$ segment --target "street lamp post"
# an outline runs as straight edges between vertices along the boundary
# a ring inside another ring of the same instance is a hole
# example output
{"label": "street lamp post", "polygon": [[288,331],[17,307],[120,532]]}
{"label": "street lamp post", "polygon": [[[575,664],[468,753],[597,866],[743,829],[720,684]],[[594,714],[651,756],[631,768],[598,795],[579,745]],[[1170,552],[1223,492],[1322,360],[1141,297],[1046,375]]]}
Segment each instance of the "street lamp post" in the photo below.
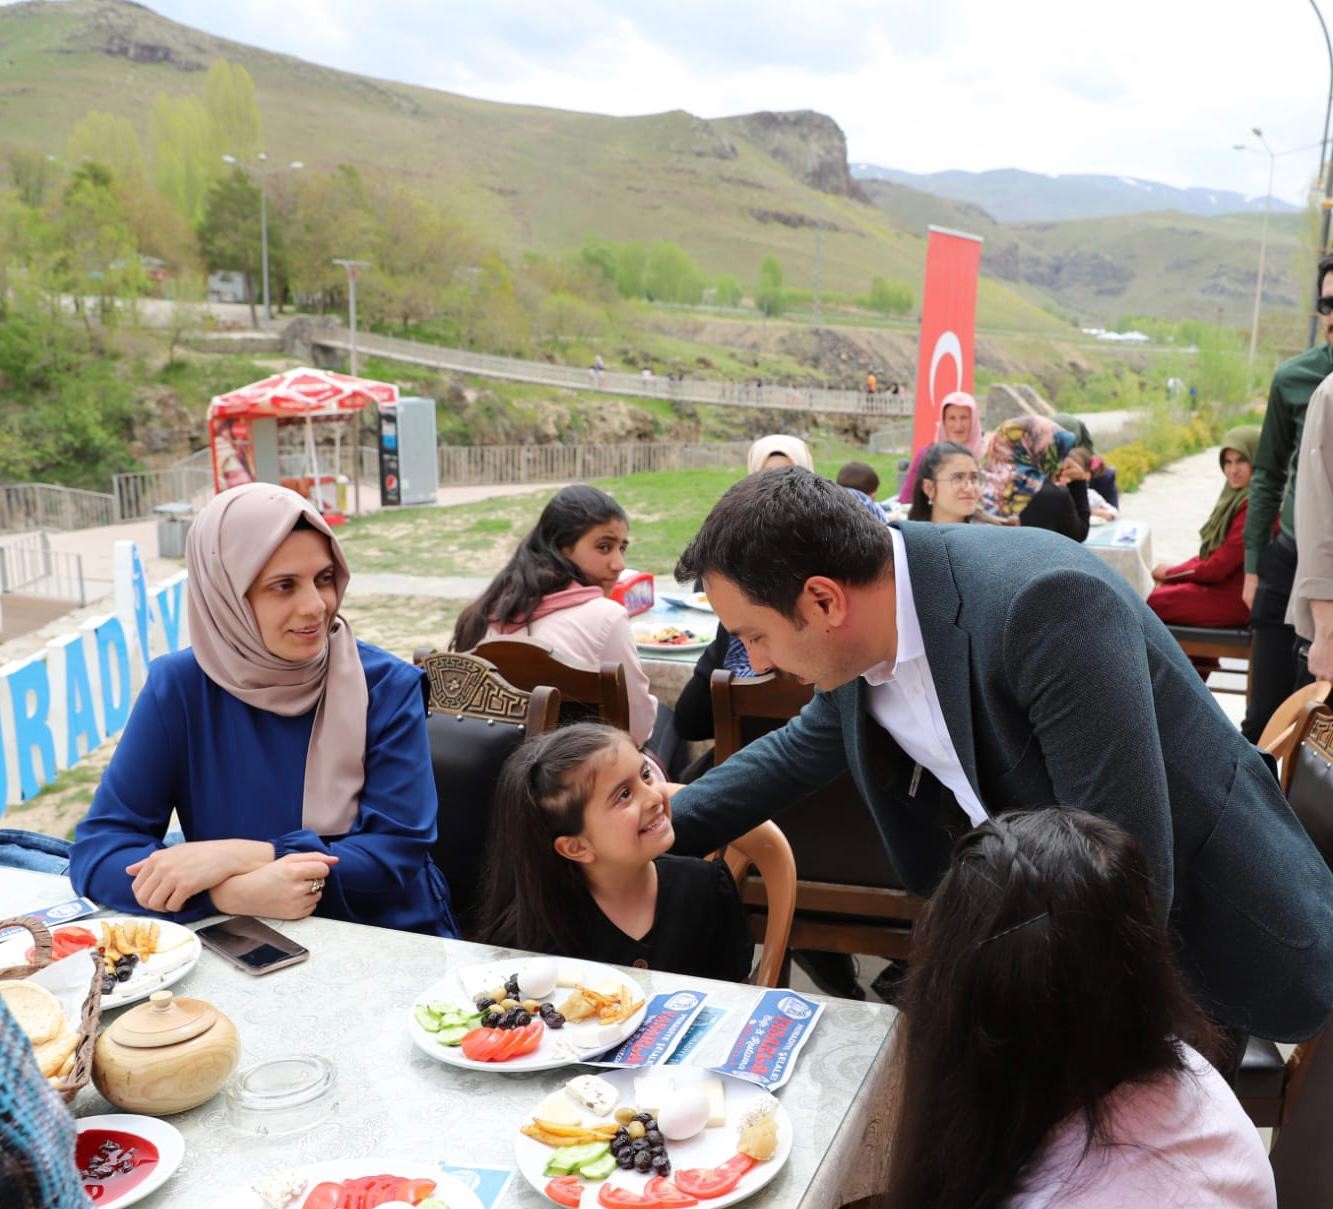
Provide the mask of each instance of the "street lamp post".
{"label": "street lamp post", "polygon": [[[1255,359],[1262,293],[1265,271],[1266,247],[1268,233],[1276,155],[1268,144],[1260,128],[1254,127],[1251,132],[1258,139],[1269,159],[1269,171],[1265,203],[1253,310],[1247,366],[1247,390],[1252,380]],[[1235,144],[1235,150],[1249,150],[1244,144]]]}
{"label": "street lamp post", "polygon": [[[348,280],[350,345],[349,350],[349,372],[353,377],[358,373],[357,350],[357,328],[356,285],[359,269],[371,267],[369,261],[344,258],[334,258],[332,262],[345,268]],[[353,461],[354,473],[354,513],[360,516],[360,431],[361,423],[358,415]]]}
{"label": "street lamp post", "polygon": [[[261,199],[261,260],[262,268],[263,325],[266,330],[271,321],[269,256],[266,198],[266,178],[274,172],[281,170],[281,166],[267,164],[267,154],[261,152],[257,158],[257,164],[252,168],[259,180]],[[224,154],[222,158],[225,163],[241,166],[240,161],[230,154]],[[285,167],[295,170],[303,169],[302,161],[292,161]]]}

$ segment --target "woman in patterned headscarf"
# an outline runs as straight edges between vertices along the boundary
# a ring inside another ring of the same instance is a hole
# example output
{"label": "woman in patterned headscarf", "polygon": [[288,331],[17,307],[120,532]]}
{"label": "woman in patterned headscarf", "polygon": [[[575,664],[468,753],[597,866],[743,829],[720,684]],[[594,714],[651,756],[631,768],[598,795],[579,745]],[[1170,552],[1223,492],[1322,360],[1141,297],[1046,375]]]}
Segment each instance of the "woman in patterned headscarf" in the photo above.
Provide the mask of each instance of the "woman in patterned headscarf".
{"label": "woman in patterned headscarf", "polygon": [[983,462],[983,507],[989,514],[1001,517],[1017,516],[1022,526],[1051,529],[1080,542],[1086,538],[1089,525],[1086,467],[1068,457],[1075,444],[1075,436],[1048,419],[1036,416],[1022,416],[1002,422],[990,436]]}

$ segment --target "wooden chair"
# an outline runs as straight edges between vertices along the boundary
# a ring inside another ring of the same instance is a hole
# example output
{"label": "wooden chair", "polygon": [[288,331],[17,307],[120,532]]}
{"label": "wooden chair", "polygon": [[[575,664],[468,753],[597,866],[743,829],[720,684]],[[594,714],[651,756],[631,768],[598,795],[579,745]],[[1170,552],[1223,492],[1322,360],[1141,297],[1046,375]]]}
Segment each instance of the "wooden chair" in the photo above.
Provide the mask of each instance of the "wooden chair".
{"label": "wooden chair", "polygon": [[[784,812],[780,825],[795,855],[798,878],[789,947],[905,959],[910,953],[912,923],[924,907],[924,901],[901,888],[869,811],[847,773]],[[747,725],[759,721],[783,722],[793,717],[814,696],[812,687],[770,676],[737,680],[729,670],[714,671],[710,683],[714,714],[716,760],[720,763],[745,745]],[[767,885],[739,881],[743,902],[755,912],[754,924],[768,907]]]}
{"label": "wooden chair", "polygon": [[1249,627],[1235,628],[1218,628],[1172,625],[1167,627],[1186,655],[1193,659],[1214,660],[1228,658],[1245,661],[1245,690],[1218,686],[1215,691],[1242,694],[1249,700],[1250,692],[1250,658],[1252,642],[1252,632]]}
{"label": "wooden chair", "polygon": [[550,685],[559,690],[563,721],[580,720],[571,716],[570,706],[581,707],[584,719],[594,711],[597,720],[626,731],[629,727],[629,701],[624,667],[617,663],[604,662],[597,671],[565,662],[550,648],[527,639],[491,639],[475,648],[474,654],[493,663],[511,684],[529,691],[539,685]]}
{"label": "wooden chair", "polygon": [[[1329,866],[1333,870],[1333,710],[1323,701],[1312,699],[1301,705],[1293,723],[1295,738],[1282,769],[1282,785],[1290,806]],[[1329,1082],[1318,1091],[1326,1103],[1333,1103],[1333,1065],[1328,1054],[1319,1053],[1327,1027],[1309,1041],[1297,1046],[1285,1064],[1274,1043],[1250,1037],[1235,1086],[1242,1105],[1256,1125],[1279,1127],[1290,1121],[1299,1096],[1305,1091],[1307,1072],[1319,1067],[1325,1072],[1320,1078]],[[1324,1126],[1333,1126],[1333,1119],[1327,1119]],[[1273,717],[1288,705],[1290,698]]]}
{"label": "wooden chair", "polygon": [[1319,704],[1327,701],[1332,685],[1327,681],[1314,681],[1291,694],[1274,712],[1265,727],[1257,744],[1260,749],[1272,755],[1281,768],[1298,743],[1297,729],[1306,706],[1311,703]]}
{"label": "wooden chair", "polygon": [[724,850],[722,856],[739,888],[746,883],[751,866],[756,867],[762,879],[766,897],[765,928],[762,936],[763,952],[754,981],[759,986],[776,987],[782,984],[796,897],[796,863],[790,844],[776,823],[767,821],[734,841]]}
{"label": "wooden chair", "polygon": [[558,725],[560,694],[546,685],[524,692],[505,681],[493,664],[474,655],[451,652],[433,652],[417,660],[427,675],[427,722],[438,805],[437,838],[431,854],[449,882],[454,909],[466,935],[477,904],[481,867],[489,832],[494,791],[504,759],[525,739],[553,729]]}

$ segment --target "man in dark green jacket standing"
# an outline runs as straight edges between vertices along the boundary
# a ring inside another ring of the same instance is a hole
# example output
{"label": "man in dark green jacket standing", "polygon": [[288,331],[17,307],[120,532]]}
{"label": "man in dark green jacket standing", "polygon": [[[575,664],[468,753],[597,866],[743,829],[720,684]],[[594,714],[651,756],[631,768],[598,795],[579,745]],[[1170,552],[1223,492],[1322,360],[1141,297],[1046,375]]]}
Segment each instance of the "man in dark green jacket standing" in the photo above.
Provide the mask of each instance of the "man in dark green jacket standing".
{"label": "man in dark green jacket standing", "polygon": [[1318,265],[1320,296],[1318,306],[1326,342],[1282,363],[1274,374],[1251,483],[1245,529],[1245,562],[1244,601],[1250,606],[1253,631],[1249,703],[1241,732],[1255,743],[1275,709],[1297,686],[1296,633],[1285,620],[1297,563],[1294,524],[1294,506],[1298,454],[1308,401],[1316,388],[1333,370],[1333,256],[1323,256]]}

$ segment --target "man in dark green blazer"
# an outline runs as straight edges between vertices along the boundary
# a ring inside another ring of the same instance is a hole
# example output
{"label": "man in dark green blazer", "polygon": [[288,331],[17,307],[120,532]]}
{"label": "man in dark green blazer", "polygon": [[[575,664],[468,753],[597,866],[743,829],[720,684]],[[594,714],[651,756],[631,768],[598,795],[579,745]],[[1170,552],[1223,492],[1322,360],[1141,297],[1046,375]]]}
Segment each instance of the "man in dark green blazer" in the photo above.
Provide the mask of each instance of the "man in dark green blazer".
{"label": "man in dark green blazer", "polygon": [[1333,1010],[1333,875],[1290,810],[1264,759],[1223,714],[1167,630],[1120,576],[1076,542],[1039,530],[876,522],[839,487],[794,467],[744,478],[718,502],[676,567],[681,582],[701,580],[723,625],[746,643],[755,674],[778,667],[820,690],[798,717],[672,795],[678,849],[703,853],[735,838],[848,768],[872,814],[904,887],[927,897],[943,873],[954,838],[990,814],[1057,804],[1101,814],[1131,831],[1146,849],[1159,899],[1181,943],[1181,960],[1205,1007],[1223,1024],[1281,1042],[1309,1038]]}

